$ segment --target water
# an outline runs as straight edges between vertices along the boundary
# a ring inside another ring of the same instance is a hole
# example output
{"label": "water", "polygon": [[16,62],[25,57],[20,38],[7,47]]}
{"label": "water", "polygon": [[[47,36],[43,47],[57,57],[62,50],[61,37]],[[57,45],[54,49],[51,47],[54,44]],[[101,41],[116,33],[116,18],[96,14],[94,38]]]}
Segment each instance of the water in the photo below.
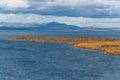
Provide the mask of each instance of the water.
{"label": "water", "polygon": [[0,31],[0,80],[119,80],[120,78],[120,56],[117,56],[107,55],[100,51],[86,50],[80,49],[76,49],[71,45],[61,44],[43,43],[20,41],[13,41],[9,40],[10,37],[26,35],[28,36],[31,35],[50,36],[97,36],[101,37],[120,38],[120,36],[119,31],[113,32],[115,31],[102,32],[104,31],[96,32],[98,31],[90,32],[74,32],[76,31],[70,32],[49,32],[31,31]]}

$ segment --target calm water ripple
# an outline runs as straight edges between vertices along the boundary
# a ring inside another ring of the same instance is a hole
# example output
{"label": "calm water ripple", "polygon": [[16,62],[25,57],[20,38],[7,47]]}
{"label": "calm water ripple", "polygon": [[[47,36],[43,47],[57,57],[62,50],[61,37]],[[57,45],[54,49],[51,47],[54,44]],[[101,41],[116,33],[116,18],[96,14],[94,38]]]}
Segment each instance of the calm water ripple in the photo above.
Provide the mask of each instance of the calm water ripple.
{"label": "calm water ripple", "polygon": [[[59,44],[43,43],[19,41],[15,41],[7,40],[11,37],[17,36],[20,35],[42,35],[44,36],[49,34],[47,33],[50,33],[49,36],[53,35],[57,36],[55,35],[64,36],[62,35],[68,36],[66,35],[72,36],[76,36],[80,35],[84,36],[85,34],[87,37],[87,33],[74,32],[72,33],[69,32],[59,33],[41,32],[23,32],[19,31],[15,32],[16,31],[11,31],[5,32],[7,31],[1,31],[0,34],[1,39],[0,40],[0,80],[119,80],[120,78],[120,56],[116,56],[106,55],[102,53],[104,52],[90,50],[76,49],[71,45]],[[89,35],[105,37],[118,38],[120,37],[120,33],[118,36],[118,32],[112,32],[112,33],[108,35],[106,31],[106,33],[96,32],[98,34],[94,34],[94,32],[90,34]]]}

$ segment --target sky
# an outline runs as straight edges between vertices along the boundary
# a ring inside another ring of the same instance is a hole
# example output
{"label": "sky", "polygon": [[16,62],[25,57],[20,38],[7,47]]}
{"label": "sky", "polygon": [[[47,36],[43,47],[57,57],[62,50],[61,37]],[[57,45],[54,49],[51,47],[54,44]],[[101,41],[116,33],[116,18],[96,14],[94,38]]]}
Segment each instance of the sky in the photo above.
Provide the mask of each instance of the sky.
{"label": "sky", "polygon": [[86,27],[90,26],[99,27],[120,27],[120,0],[0,0],[0,22],[17,23],[37,23],[41,24],[45,23],[54,22],[64,23],[70,25],[75,25],[81,27]]}

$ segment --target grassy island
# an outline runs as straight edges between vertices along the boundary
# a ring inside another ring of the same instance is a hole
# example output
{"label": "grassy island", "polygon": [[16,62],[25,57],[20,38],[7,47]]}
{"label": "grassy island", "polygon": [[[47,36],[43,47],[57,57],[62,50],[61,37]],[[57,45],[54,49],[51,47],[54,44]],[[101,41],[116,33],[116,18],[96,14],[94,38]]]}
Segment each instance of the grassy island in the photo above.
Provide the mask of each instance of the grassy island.
{"label": "grassy island", "polygon": [[76,48],[81,48],[85,49],[98,50],[103,51],[108,54],[115,55],[120,55],[120,40],[111,39],[103,38],[88,37],[49,37],[35,36],[24,36],[22,37],[18,37],[12,38],[12,40],[27,41],[43,42],[52,43],[67,44],[71,44]]}

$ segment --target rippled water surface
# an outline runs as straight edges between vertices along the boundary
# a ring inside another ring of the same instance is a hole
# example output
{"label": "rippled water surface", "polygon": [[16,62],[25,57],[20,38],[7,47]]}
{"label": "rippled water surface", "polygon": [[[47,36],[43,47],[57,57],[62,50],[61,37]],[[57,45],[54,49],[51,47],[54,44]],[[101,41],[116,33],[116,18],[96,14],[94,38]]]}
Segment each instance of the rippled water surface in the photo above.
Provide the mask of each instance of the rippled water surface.
{"label": "rippled water surface", "polygon": [[95,31],[89,32],[74,32],[76,31],[70,32],[50,32],[46,31],[42,32],[38,31],[0,31],[0,80],[119,80],[120,78],[120,56],[113,56],[104,54],[103,52],[90,50],[76,49],[71,45],[59,44],[43,43],[19,41],[14,41],[8,40],[12,37],[17,36],[27,35],[27,36],[31,35],[50,36],[94,36],[105,37],[116,38],[120,38],[120,31],[108,31],[104,32],[100,31],[99,32]]}

